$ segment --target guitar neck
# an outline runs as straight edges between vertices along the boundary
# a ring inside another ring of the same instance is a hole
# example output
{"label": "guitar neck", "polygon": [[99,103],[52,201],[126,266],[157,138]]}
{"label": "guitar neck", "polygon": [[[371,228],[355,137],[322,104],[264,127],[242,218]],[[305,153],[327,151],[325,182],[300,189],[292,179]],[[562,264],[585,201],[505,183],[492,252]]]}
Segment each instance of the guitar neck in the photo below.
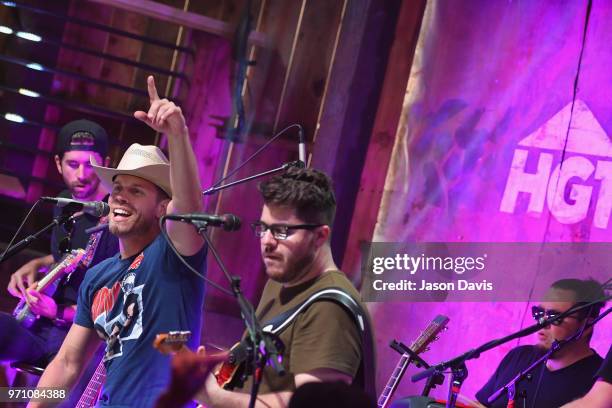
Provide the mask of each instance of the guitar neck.
{"label": "guitar neck", "polygon": [[386,408],[389,402],[406,370],[410,361],[410,356],[407,354],[403,354],[400,359],[393,372],[383,391],[380,396],[377,404],[378,408]]}
{"label": "guitar neck", "polygon": [[[394,344],[398,343],[394,341],[391,346],[402,353],[402,355],[391,376],[379,398],[377,404],[378,408],[386,408],[409,364],[411,360],[411,356],[406,352],[402,352],[402,347],[404,351],[407,347],[400,344],[401,348],[395,348]],[[436,339],[436,335],[445,327],[449,319],[446,316],[438,315],[408,348],[414,353],[418,354],[425,350],[428,344]]]}
{"label": "guitar neck", "polygon": [[37,289],[39,291],[43,291],[51,284],[60,277],[62,276],[64,268],[71,262],[65,262],[69,260],[68,258],[58,264],[50,271],[38,282]]}
{"label": "guitar neck", "polygon": [[99,397],[102,385],[104,383],[106,376],[103,360],[101,360],[96,369],[86,388],[78,402],[75,408],[87,408],[95,406],[96,403]]}

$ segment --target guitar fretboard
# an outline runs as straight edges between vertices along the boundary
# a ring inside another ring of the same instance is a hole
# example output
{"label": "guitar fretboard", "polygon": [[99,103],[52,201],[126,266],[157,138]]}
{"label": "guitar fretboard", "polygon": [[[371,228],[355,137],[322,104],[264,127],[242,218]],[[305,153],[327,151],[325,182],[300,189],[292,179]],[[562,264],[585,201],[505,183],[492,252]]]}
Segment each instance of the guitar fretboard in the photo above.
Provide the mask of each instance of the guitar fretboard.
{"label": "guitar fretboard", "polygon": [[[378,408],[386,408],[401,379],[403,376],[410,362],[410,355],[407,353],[403,353],[391,376],[379,398],[377,404]],[[447,324],[448,318],[444,316],[437,316],[409,347],[414,353],[418,354],[422,352],[423,350]]]}
{"label": "guitar fretboard", "polygon": [[94,373],[81,397],[77,403],[76,408],[89,408],[95,406],[100,394],[101,389],[106,377],[105,367],[103,361],[100,361]]}
{"label": "guitar fretboard", "polygon": [[399,362],[396,366],[391,376],[378,400],[378,407],[385,408],[391,396],[394,392],[408,366],[409,361],[410,357],[408,354],[403,354],[401,357]]}

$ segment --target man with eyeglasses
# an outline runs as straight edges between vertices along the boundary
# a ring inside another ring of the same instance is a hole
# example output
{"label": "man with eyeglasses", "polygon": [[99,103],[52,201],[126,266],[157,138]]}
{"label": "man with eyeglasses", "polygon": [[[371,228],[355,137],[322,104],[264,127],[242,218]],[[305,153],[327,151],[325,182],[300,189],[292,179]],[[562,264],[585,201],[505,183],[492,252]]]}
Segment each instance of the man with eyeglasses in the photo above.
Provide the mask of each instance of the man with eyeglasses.
{"label": "man with eyeglasses", "polygon": [[[530,376],[516,385],[515,404],[519,407],[556,408],[584,395],[592,386],[595,380],[594,376],[601,364],[602,359],[589,345],[594,328],[584,329],[585,324],[597,316],[605,303],[601,302],[592,307],[554,321],[538,333],[539,339],[565,340],[579,331],[585,330],[580,338],[568,344],[553,354],[546,362],[535,369]],[[577,305],[604,299],[604,293],[599,283],[593,280],[563,279],[554,283],[548,291],[543,302],[539,305],[532,308],[532,314],[535,320],[557,316]],[[511,350],[503,359],[492,377],[476,395],[477,400],[488,407],[506,407],[508,403],[507,393],[491,404],[487,404],[487,399],[497,390],[505,385],[519,373],[543,355],[546,350],[542,347],[526,345]]]}
{"label": "man with eyeglasses", "polygon": [[[347,295],[364,312],[359,293],[334,263],[329,242],[336,206],[330,178],[317,170],[292,168],[286,173],[264,182],[259,187],[264,203],[260,220],[251,226],[259,239],[261,252],[268,280],[256,311],[257,317],[265,328],[266,323],[285,312],[294,309],[324,289],[335,288]],[[299,313],[278,335],[285,346],[282,363],[288,373],[281,377],[270,367],[264,368],[257,407],[271,407],[286,406],[296,388],[308,382],[340,381],[367,389],[375,368],[367,369],[372,352],[363,339],[363,330],[344,306],[335,301],[315,301]],[[250,379],[238,392],[226,390],[218,386],[213,376],[209,376],[198,396],[208,407],[247,407],[251,386]],[[369,317],[363,312],[363,323],[369,332]]]}

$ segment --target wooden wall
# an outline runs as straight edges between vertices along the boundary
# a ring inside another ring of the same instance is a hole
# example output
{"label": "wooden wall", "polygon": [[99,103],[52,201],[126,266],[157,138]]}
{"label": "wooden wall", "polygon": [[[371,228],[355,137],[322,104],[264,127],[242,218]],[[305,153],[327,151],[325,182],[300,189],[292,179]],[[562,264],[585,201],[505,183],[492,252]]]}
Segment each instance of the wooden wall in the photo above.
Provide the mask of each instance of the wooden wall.
{"label": "wooden wall", "polygon": [[[60,1],[57,12],[64,12],[70,17],[96,22],[120,30],[192,49],[192,53],[180,53],[132,38],[87,27],[67,21],[60,32],[60,41],[167,70],[174,69],[186,75],[187,79],[172,79],[167,75],[155,74],[159,92],[180,103],[187,117],[204,189],[236,167],[286,126],[299,122],[304,128],[308,142],[309,162],[333,176],[338,197],[338,214],[332,241],[335,257],[353,270],[357,259],[352,251],[361,240],[368,240],[376,220],[376,201],[363,190],[381,189],[387,165],[369,154],[369,150],[391,145],[382,142],[394,136],[413,50],[410,45],[417,34],[423,2],[359,0],[252,0],[253,29],[266,39],[249,47],[249,57],[256,62],[247,71],[247,86],[243,91],[247,121],[245,131],[235,140],[226,140],[225,128],[231,112],[231,87],[234,71],[232,35],[224,36],[187,28],[160,18],[103,4],[112,0],[80,1]],[[106,127],[113,143],[111,152],[112,164],[116,165],[124,149],[132,142],[165,144],[163,138],[129,117],[134,110],[147,107],[144,81],[150,70],[76,51],[68,47],[59,47],[55,68],[94,78],[99,83],[57,74],[51,76],[45,92],[57,99],[58,103],[46,103],[41,120],[58,126],[77,117],[90,117]],[[206,212],[233,213],[243,218],[243,229],[235,234],[216,230],[210,232],[230,272],[241,276],[245,293],[255,302],[266,279],[259,253],[259,243],[247,225],[260,217],[261,203],[254,181],[205,198]],[[240,19],[247,0],[166,0],[156,2],[235,26]],[[297,159],[297,132],[292,128],[230,180],[273,168]],[[233,329],[224,339],[212,339],[226,344],[242,329],[238,319],[224,320],[224,316],[238,316],[233,300],[209,288],[207,299],[210,332],[218,331],[231,320]],[[58,180],[48,154],[39,154],[29,166],[33,175]],[[32,181],[27,184],[24,206],[42,194],[52,195],[58,188]],[[54,129],[42,129],[37,139],[38,150],[50,151],[55,135]],[[217,283],[227,284],[213,260],[209,257],[209,277]],[[44,8],[48,3],[38,0],[28,0],[29,4]],[[21,210],[12,210],[12,219],[21,219]],[[28,56],[35,61],[38,51],[33,47]],[[8,240],[10,230],[4,230],[1,239]],[[346,246],[350,230],[354,237]],[[136,7],[142,2],[136,0],[129,5]],[[357,220],[353,217],[354,210],[361,214]],[[44,25],[36,24],[36,29],[44,31]],[[39,224],[49,216],[40,215]]]}

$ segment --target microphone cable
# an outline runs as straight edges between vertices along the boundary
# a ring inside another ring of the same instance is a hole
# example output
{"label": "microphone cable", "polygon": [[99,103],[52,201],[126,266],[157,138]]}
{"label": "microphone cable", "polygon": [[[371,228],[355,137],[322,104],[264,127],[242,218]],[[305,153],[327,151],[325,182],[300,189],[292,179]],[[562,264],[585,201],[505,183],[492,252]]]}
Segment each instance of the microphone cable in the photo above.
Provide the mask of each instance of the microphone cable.
{"label": "microphone cable", "polygon": [[[214,282],[199,272],[188,263],[184,258],[178,251],[172,242],[167,232],[165,225],[166,214],[159,219],[159,225],[162,235],[168,244],[171,249],[183,264],[185,266],[193,273],[203,280],[208,284],[226,294],[233,297],[234,295],[232,292],[224,288],[218,284]],[[205,242],[204,245],[208,245]]]}
{"label": "microphone cable", "polygon": [[0,257],[0,263],[3,261],[9,248],[12,246],[15,240],[21,231],[21,230],[30,216],[33,211],[38,205],[41,201],[40,197],[32,206],[29,210],[22,222],[8,244]]}
{"label": "microphone cable", "polygon": [[220,184],[235,174],[243,167],[248,163],[266,148],[274,141],[289,130],[294,127],[298,128],[300,132],[303,132],[303,127],[299,124],[295,123],[286,127],[279,132],[275,135],[255,152],[250,156],[242,163],[238,165],[235,169],[231,170],[228,174],[216,182],[210,187],[207,190],[221,186]]}

